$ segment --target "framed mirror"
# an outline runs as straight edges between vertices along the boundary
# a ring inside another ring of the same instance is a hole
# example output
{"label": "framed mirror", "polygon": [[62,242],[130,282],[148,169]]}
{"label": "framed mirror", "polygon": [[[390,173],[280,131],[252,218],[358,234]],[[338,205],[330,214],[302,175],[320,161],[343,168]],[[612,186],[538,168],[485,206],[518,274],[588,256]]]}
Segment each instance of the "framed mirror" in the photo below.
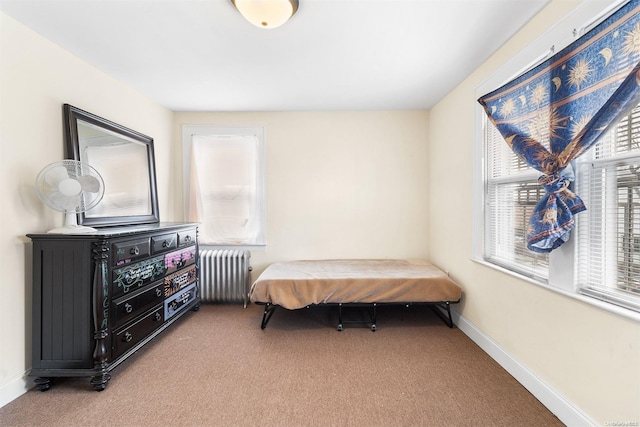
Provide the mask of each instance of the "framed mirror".
{"label": "framed mirror", "polygon": [[136,224],[155,223],[159,222],[159,214],[156,183],[154,150],[152,138],[65,103],[63,108],[64,116],[65,138],[67,158],[78,160],[95,168],[103,178],[105,185],[104,197],[98,205],[85,212],[78,213],[78,224],[95,227],[117,226]]}

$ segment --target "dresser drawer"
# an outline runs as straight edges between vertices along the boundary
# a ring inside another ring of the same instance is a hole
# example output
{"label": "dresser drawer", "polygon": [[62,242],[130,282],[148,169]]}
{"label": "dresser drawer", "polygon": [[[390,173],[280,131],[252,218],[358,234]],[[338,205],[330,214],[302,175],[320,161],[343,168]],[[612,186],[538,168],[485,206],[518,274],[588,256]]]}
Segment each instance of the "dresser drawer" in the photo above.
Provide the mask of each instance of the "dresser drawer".
{"label": "dresser drawer", "polygon": [[126,264],[141,259],[150,255],[150,243],[149,238],[142,238],[144,239],[139,239],[122,242],[117,242],[112,244],[113,264],[115,266]]}
{"label": "dresser drawer", "polygon": [[154,285],[128,295],[114,301],[114,312],[113,317],[114,325],[118,326],[130,320],[139,314],[145,309],[162,302],[164,295],[164,282],[160,281]]}
{"label": "dresser drawer", "polygon": [[112,343],[112,358],[115,359],[133,347],[159,327],[164,323],[163,306],[159,305],[142,317],[118,330],[114,333]]}
{"label": "dresser drawer", "polygon": [[196,230],[194,229],[192,230],[184,231],[178,233],[178,246],[181,246],[179,247],[190,245],[195,243],[196,241]]}
{"label": "dresser drawer", "polygon": [[177,248],[177,233],[170,233],[151,237],[152,254],[154,254]]}
{"label": "dresser drawer", "polygon": [[174,316],[181,311],[187,308],[188,305],[197,298],[197,283],[194,283],[176,293],[171,297],[166,299],[164,303],[164,312],[165,320],[167,320]]}
{"label": "dresser drawer", "polygon": [[112,298],[117,298],[122,295],[135,291],[153,282],[162,278],[165,274],[165,262],[163,256],[158,256],[146,260],[124,266],[113,270],[112,275]]}
{"label": "dresser drawer", "polygon": [[165,297],[168,297],[196,281],[196,267],[197,266],[193,265],[185,269],[180,270],[177,272],[172,274],[165,277],[164,284],[164,291]]}
{"label": "dresser drawer", "polygon": [[179,269],[184,267],[195,263],[196,251],[196,246],[191,246],[184,249],[178,250],[165,255],[165,268],[167,274],[171,274],[175,272]]}

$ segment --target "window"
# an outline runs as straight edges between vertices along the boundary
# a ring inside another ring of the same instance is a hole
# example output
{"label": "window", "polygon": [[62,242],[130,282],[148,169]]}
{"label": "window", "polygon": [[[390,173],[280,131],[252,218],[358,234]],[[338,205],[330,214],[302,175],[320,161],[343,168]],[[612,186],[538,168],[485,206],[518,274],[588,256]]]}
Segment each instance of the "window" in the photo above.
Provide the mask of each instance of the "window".
{"label": "window", "polygon": [[[574,251],[577,266],[574,284],[550,284],[563,289],[576,289],[586,295],[640,312],[640,104],[629,115],[625,117],[588,152],[577,159],[576,166],[576,191],[587,204],[587,211],[576,215],[577,225],[573,238],[578,241]],[[493,125],[486,119],[484,125],[485,188],[484,219],[484,260],[543,283],[549,282],[551,260],[558,254],[540,254],[527,250],[525,239],[528,220],[533,208],[545,191],[537,182],[538,173],[524,164],[510,149]]]}
{"label": "window", "polygon": [[532,278],[545,282],[548,278],[548,254],[540,254],[528,250],[526,246],[526,238],[528,222],[533,209],[544,193],[544,189],[537,183],[538,173],[529,167],[512,152],[498,131],[486,118],[484,128],[485,155],[486,159],[485,179],[484,258],[490,262]]}
{"label": "window", "polygon": [[592,150],[578,159],[578,191],[589,208],[585,213],[578,215],[578,284],[583,293],[629,308],[640,311],[640,105],[627,116],[622,119],[615,128],[602,138]]}
{"label": "window", "polygon": [[201,222],[199,229],[199,241],[205,245],[238,245],[249,246],[265,244],[264,183],[264,130],[260,127],[183,126],[183,153],[185,192],[185,209],[187,220]]}
{"label": "window", "polygon": [[[640,104],[593,147],[577,159],[573,165],[576,176],[573,189],[585,202],[587,210],[575,216],[577,224],[569,241],[549,254],[529,252],[524,241],[531,211],[543,195],[545,190],[536,182],[540,173],[528,167],[513,153],[479,106],[476,113],[476,138],[474,172],[474,259],[489,266],[502,269],[536,284],[635,320],[640,320]],[[626,0],[621,0],[605,9],[596,3],[585,2],[556,26],[498,70],[491,77],[476,88],[477,98],[501,86],[553,53],[552,45],[558,51],[573,41],[572,33],[579,35],[602,20]],[[546,140],[542,134],[538,140]]]}

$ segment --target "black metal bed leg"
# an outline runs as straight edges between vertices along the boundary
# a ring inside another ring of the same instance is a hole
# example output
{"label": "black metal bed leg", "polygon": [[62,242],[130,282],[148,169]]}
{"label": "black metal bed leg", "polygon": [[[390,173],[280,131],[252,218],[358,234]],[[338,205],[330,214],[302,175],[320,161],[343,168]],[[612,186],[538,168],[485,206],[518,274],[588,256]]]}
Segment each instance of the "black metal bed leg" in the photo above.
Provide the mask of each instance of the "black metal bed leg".
{"label": "black metal bed leg", "polygon": [[370,315],[371,324],[370,327],[371,331],[375,332],[377,329],[377,324],[376,326],[377,320],[376,322],[377,312],[376,313],[377,304],[375,303],[373,303],[372,308]]}
{"label": "black metal bed leg", "polygon": [[370,329],[374,332],[377,330],[376,319],[377,311],[376,313],[377,303],[365,304],[361,304],[357,305],[360,307],[364,306],[367,310],[369,317],[369,321],[363,320],[347,320],[343,321],[343,303],[338,303],[338,322],[337,331],[343,331],[345,323],[360,323],[358,324],[366,323],[370,325]]}
{"label": "black metal bed leg", "polygon": [[[430,306],[433,311],[451,328],[455,327],[454,326],[452,318],[451,311],[450,302],[447,301],[439,304],[434,304]],[[441,311],[438,309],[441,308],[447,313],[447,316]]]}
{"label": "black metal bed leg", "polygon": [[267,325],[277,306],[269,303],[266,303],[261,324],[261,329],[265,329]]}

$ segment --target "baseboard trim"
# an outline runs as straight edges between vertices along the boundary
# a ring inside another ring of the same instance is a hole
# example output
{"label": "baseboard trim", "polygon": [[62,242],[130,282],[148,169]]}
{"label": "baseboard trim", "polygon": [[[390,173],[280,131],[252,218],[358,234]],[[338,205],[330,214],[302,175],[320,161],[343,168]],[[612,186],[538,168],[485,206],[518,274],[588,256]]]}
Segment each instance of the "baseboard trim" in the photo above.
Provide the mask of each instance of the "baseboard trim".
{"label": "baseboard trim", "polygon": [[457,311],[451,309],[452,316],[457,327],[466,335],[479,346],[508,372],[565,424],[571,426],[577,426],[594,427],[598,425],[593,419],[576,407],[559,393],[552,388],[525,366],[503,349],[489,336]]}
{"label": "baseboard trim", "polygon": [[26,371],[24,374],[18,375],[12,378],[8,379],[4,384],[0,385],[0,408],[21,396],[21,395],[25,393],[31,388],[33,384],[30,384],[28,378]]}

